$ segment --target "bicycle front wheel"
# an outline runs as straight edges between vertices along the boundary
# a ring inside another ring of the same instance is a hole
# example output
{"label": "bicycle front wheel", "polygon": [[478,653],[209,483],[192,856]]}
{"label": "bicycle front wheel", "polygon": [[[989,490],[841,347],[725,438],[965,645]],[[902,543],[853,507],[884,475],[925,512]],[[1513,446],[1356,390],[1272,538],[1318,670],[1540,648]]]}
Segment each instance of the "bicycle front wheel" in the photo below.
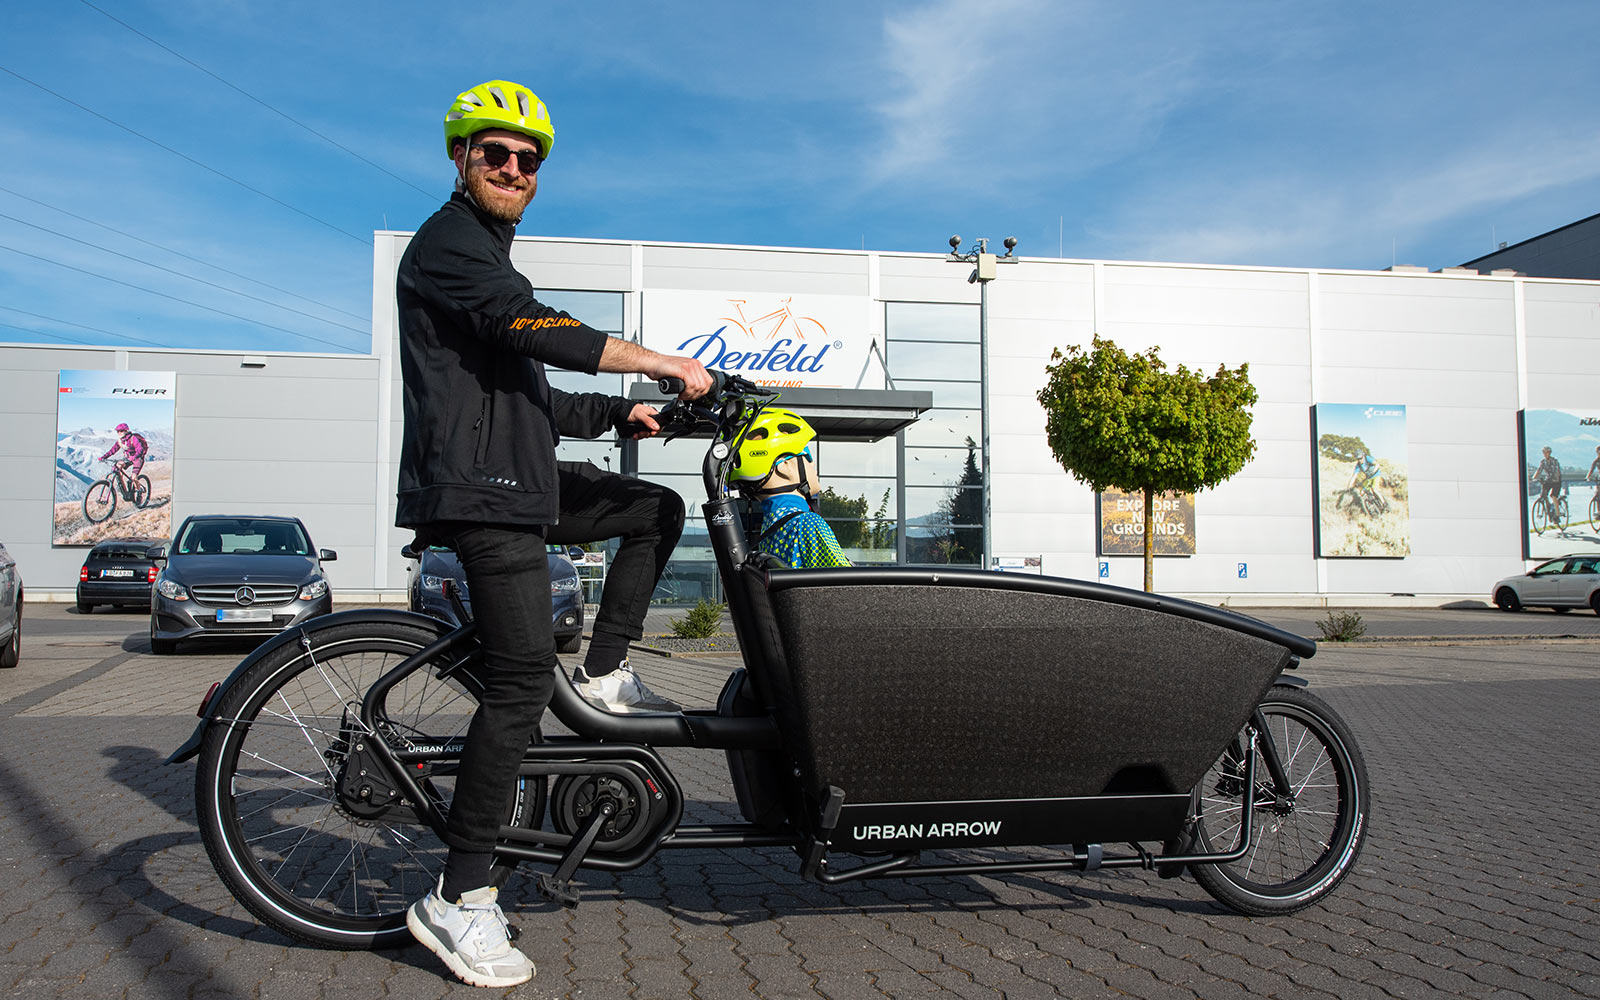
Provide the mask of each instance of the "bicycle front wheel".
{"label": "bicycle front wheel", "polygon": [[99,523],[105,521],[114,513],[117,501],[116,490],[110,481],[103,479],[97,481],[90,486],[83,500],[83,510],[85,518],[91,523]]}
{"label": "bicycle front wheel", "polygon": [[1370,798],[1365,763],[1346,724],[1325,702],[1296,687],[1274,686],[1258,708],[1266,724],[1257,739],[1272,741],[1292,785],[1279,795],[1258,746],[1253,789],[1244,788],[1245,758],[1252,722],[1203,778],[1198,793],[1200,815],[1197,842],[1204,852],[1237,850],[1244,794],[1252,794],[1253,817],[1250,842],[1244,856],[1234,863],[1190,866],[1198,882],[1218,901],[1240,913],[1255,916],[1286,914],[1308,907],[1329,893],[1348,875],[1364,843]]}
{"label": "bicycle front wheel", "polygon": [[1545,499],[1541,497],[1534,503],[1531,513],[1532,526],[1536,534],[1542,535],[1550,525],[1549,510]]}
{"label": "bicycle front wheel", "polygon": [[[425,665],[405,677],[389,693],[379,715],[377,737],[363,732],[358,715],[364,693],[387,671],[437,638],[432,631],[398,623],[347,623],[311,633],[312,649],[287,644],[265,657],[236,682],[224,698],[201,746],[196,779],[196,805],[202,839],[219,875],[236,898],[268,926],[308,943],[338,948],[383,947],[410,941],[404,918],[407,907],[437,885],[448,849],[408,805],[378,811],[351,799],[346,764],[363,739],[382,738],[397,748],[462,741],[477,704],[476,682],[465,670],[441,680],[436,674],[451,661]],[[507,824],[532,828],[543,823],[545,780],[523,777],[511,804]],[[446,810],[455,783],[449,775],[418,775],[423,787]],[[494,885],[502,885],[512,867],[500,864],[493,872]]]}

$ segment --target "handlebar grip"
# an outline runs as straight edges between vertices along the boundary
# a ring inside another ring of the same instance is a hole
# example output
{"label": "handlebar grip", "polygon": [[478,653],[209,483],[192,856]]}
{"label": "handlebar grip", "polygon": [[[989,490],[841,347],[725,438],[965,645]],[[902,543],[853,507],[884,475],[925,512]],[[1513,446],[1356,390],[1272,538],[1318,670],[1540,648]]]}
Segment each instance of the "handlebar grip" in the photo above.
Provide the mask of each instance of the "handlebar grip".
{"label": "handlebar grip", "polygon": [[[658,379],[657,383],[659,391],[666,395],[676,396],[682,393],[685,387],[684,381],[676,377],[668,376]],[[707,369],[713,383],[707,395],[708,398],[720,395],[727,383],[729,376],[723,371],[716,369]]]}

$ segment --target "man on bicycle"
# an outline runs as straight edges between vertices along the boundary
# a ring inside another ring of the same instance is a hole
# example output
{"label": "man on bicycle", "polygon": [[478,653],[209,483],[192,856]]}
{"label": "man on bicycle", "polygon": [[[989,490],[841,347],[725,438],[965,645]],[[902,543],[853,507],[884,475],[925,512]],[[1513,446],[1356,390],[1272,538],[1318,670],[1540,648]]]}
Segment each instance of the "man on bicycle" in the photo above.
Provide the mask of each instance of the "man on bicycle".
{"label": "man on bicycle", "polygon": [[1359,491],[1366,488],[1371,488],[1376,494],[1376,488],[1382,481],[1380,467],[1369,451],[1364,450],[1354,466],[1348,488]]}
{"label": "man on bicycle", "polygon": [[1533,480],[1541,486],[1539,499],[1544,500],[1548,508],[1554,510],[1562,485],[1562,469],[1559,461],[1553,457],[1551,446],[1546,446],[1542,448],[1543,457],[1534,474]]}
{"label": "man on bicycle", "polygon": [[530,90],[498,79],[458,94],[443,122],[448,153],[457,169],[456,192],[416,233],[400,262],[397,281],[404,413],[396,523],[454,548],[465,570],[479,632],[483,689],[459,766],[445,837],[450,849],[440,883],[408,911],[408,927],[463,980],[479,986],[509,986],[532,979],[535,967],[511,942],[490,878],[493,847],[512,794],[521,759],[558,681],[545,543],[629,534],[609,573],[585,671],[595,663],[597,645],[615,669],[639,630],[655,581],[682,528],[684,504],[673,492],[579,463],[556,463],[555,448],[561,436],[596,437],[612,429],[638,437],[659,432],[652,407],[597,393],[567,394],[548,385],[545,364],[592,374],[598,371],[681,378],[689,399],[708,392],[712,379],[696,359],[663,355],[603,334],[533,298],[531,283],[511,265],[510,250],[517,224],[537,191],[537,172],[554,144],[548,109]]}
{"label": "man on bicycle", "polygon": [[104,462],[120,451],[126,451],[127,458],[118,460],[117,464],[126,466],[127,476],[137,477],[141,471],[149,451],[148,440],[142,435],[131,431],[127,423],[119,423],[116,428],[119,438],[106,452],[99,457],[99,461]]}

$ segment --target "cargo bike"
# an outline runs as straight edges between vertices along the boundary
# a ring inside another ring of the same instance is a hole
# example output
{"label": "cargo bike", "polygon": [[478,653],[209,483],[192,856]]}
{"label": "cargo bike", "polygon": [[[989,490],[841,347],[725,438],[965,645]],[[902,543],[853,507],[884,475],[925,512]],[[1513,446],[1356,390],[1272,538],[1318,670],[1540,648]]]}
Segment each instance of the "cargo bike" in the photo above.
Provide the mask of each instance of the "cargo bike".
{"label": "cargo bike", "polygon": [[[527,749],[496,849],[496,885],[520,863],[539,864],[538,889],[563,905],[577,905],[576,870],[629,871],[672,849],[791,848],[803,877],[828,885],[860,879],[1136,868],[1173,876],[1187,871],[1224,906],[1252,916],[1294,912],[1329,894],[1351,870],[1364,841],[1369,795],[1365,763],[1348,726],[1292,672],[1316,644],[1246,616],[1167,597],[1073,580],[940,568],[785,569],[755,551],[729,473],[740,436],[776,393],[717,372],[717,389],[702,402],[673,401],[660,416],[672,433],[707,433],[704,517],[743,655],[713,709],[619,716],[591,707],[569,683],[557,683],[549,711],[567,732],[543,731]],[[406,940],[405,908],[434,885],[447,853],[440,840],[467,725],[478,698],[475,626],[457,598],[461,627],[396,609],[353,610],[313,619],[258,648],[204,698],[196,731],[168,762],[198,758],[195,793],[200,834],[218,873],[233,895],[265,924],[303,941],[340,948],[388,946]],[[742,822],[685,823],[685,795],[660,751],[668,747],[725,754]]]}

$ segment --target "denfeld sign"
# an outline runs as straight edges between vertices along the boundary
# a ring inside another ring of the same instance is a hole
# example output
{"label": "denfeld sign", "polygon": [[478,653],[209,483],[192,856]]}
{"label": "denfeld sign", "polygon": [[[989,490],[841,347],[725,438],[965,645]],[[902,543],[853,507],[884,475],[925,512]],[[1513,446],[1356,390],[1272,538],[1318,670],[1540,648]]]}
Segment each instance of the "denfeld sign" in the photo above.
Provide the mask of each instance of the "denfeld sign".
{"label": "denfeld sign", "polygon": [[737,374],[758,383],[783,387],[859,388],[872,340],[870,299],[856,296],[719,292],[653,289],[645,291],[642,331],[644,345],[659,352],[694,357],[707,367]]}

